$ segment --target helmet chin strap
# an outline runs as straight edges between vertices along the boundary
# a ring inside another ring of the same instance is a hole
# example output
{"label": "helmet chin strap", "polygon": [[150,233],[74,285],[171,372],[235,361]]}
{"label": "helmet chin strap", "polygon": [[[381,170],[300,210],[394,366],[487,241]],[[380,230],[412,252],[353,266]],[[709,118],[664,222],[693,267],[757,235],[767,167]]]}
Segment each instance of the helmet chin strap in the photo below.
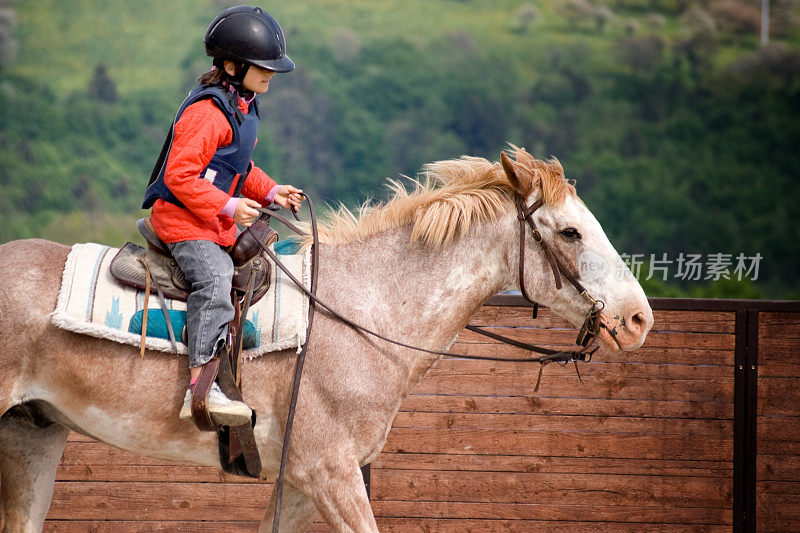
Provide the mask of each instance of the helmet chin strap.
{"label": "helmet chin strap", "polygon": [[[251,65],[245,62],[236,63],[236,75],[227,74],[227,79],[228,84],[234,88],[239,96],[243,98],[250,99],[255,96],[253,92],[244,88],[243,81]],[[218,58],[214,58],[213,65],[227,73],[227,70],[224,69],[224,59]]]}
{"label": "helmet chin strap", "polygon": [[243,81],[251,65],[243,62],[237,65],[236,70],[236,75],[230,77],[230,83],[236,90],[240,97],[248,99],[254,95],[252,92],[244,88]]}
{"label": "helmet chin strap", "polygon": [[[242,86],[243,81],[251,65],[243,62],[238,65],[236,69],[237,73],[232,78],[234,86],[238,89]],[[240,90],[244,90],[243,88]]]}

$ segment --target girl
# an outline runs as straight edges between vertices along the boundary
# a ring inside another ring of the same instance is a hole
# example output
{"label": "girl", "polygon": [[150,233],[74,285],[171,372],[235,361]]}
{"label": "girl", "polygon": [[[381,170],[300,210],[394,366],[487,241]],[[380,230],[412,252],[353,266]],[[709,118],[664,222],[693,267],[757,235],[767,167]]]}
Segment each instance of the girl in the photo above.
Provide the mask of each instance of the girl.
{"label": "girl", "polygon": [[[187,328],[190,374],[190,383],[179,418],[191,419],[191,395],[202,368],[224,343],[228,323],[235,317],[230,295],[233,264],[225,249],[236,241],[237,224],[249,226],[260,214],[255,208],[273,203],[296,210],[302,202],[301,190],[289,185],[278,185],[261,169],[252,164],[251,155],[256,142],[259,114],[256,96],[266,92],[275,72],[292,72],[295,63],[286,55],[283,32],[273,17],[256,7],[238,6],[224,10],[209,26],[204,39],[206,54],[214,58],[212,70],[200,77],[199,84],[181,105],[145,195],[143,208],[152,207],[152,224],[157,234],[167,245],[193,289],[187,301]],[[217,424],[235,426],[250,422],[251,410],[246,404],[228,399],[214,383],[207,400],[208,409]]]}

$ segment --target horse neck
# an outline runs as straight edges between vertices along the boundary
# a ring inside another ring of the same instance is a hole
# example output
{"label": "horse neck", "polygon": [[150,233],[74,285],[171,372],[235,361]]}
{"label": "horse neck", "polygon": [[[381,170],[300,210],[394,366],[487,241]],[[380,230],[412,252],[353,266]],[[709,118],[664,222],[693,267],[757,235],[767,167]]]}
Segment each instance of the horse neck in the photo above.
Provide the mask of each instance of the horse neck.
{"label": "horse neck", "polygon": [[[411,227],[407,226],[380,233],[362,241],[334,247],[322,246],[321,251],[320,289],[343,304],[352,318],[390,338],[432,350],[447,350],[470,318],[487,299],[513,283],[509,259],[515,252],[515,218],[509,213],[494,221],[477,224],[465,235],[446,246],[438,248],[410,242]],[[410,387],[417,382],[438,357],[430,354],[393,347],[391,351],[396,354],[400,364],[407,367]]]}

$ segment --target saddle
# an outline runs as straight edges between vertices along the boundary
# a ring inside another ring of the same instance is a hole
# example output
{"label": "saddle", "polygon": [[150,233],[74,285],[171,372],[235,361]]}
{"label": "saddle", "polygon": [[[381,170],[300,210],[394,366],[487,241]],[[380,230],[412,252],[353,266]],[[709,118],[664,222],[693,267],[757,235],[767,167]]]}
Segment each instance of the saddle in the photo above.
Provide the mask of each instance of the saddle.
{"label": "saddle", "polygon": [[[165,297],[182,301],[186,301],[191,290],[190,286],[167,247],[154,231],[150,218],[146,217],[137,222],[138,229],[147,242],[147,249],[129,241],[122,247],[112,261],[110,269],[112,275],[118,282],[143,290],[147,287],[148,268],[152,282],[149,292],[156,294],[159,286]],[[234,291],[245,293],[249,284],[253,285],[252,303],[259,301],[269,289],[271,266],[269,259],[255,240],[254,231],[258,231],[260,239],[268,246],[277,241],[278,237],[266,222],[266,232],[262,226],[252,231],[252,226],[241,233],[236,242],[228,251],[234,263],[234,273],[232,281],[232,287]]]}
{"label": "saddle", "polygon": [[[204,368],[194,388],[192,399],[192,418],[199,430],[218,431],[221,465],[227,473],[259,478],[261,464],[253,433],[256,417],[255,411],[250,422],[233,428],[216,424],[207,409],[206,400],[211,387],[216,380],[222,391],[231,399],[241,401],[241,351],[245,319],[250,305],[264,296],[270,287],[271,262],[263,249],[278,241],[277,233],[269,227],[269,217],[259,217],[252,225],[239,234],[235,243],[228,250],[234,265],[231,298],[235,311],[234,319],[229,323],[227,342]],[[161,302],[162,311],[166,313],[165,297],[186,301],[191,290],[190,285],[166,246],[156,234],[149,218],[139,219],[136,225],[148,244],[147,249],[130,242],[120,249],[110,265],[110,273],[119,282],[145,291],[145,305],[142,332],[142,354],[146,333],[148,298],[151,293],[156,294]],[[174,333],[167,319],[170,340],[175,344]]]}

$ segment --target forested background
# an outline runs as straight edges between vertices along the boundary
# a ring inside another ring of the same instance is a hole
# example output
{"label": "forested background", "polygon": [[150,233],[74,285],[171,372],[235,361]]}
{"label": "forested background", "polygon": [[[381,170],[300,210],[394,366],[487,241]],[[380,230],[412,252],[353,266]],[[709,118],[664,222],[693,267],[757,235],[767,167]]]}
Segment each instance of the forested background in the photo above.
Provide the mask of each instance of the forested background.
{"label": "forested background", "polygon": [[[539,158],[556,156],[620,252],[676,259],[681,253],[762,255],[758,280],[681,280],[673,264],[666,282],[660,274],[644,282],[649,295],[800,298],[800,184],[800,9],[797,0],[771,0],[769,44],[760,43],[761,0],[403,0],[319,0],[260,4],[284,26],[289,54],[299,66],[294,73],[276,76],[261,102],[264,115],[255,160],[280,182],[297,184],[321,200],[351,204],[385,196],[385,178],[416,174],[425,162],[467,154],[497,159],[508,141],[525,147]],[[0,242],[37,235],[67,243],[92,240],[117,246],[134,237],[142,194],[174,111],[198,75],[209,67],[201,41],[208,22],[223,8],[236,3],[216,0],[50,0],[24,1],[0,0]]]}

